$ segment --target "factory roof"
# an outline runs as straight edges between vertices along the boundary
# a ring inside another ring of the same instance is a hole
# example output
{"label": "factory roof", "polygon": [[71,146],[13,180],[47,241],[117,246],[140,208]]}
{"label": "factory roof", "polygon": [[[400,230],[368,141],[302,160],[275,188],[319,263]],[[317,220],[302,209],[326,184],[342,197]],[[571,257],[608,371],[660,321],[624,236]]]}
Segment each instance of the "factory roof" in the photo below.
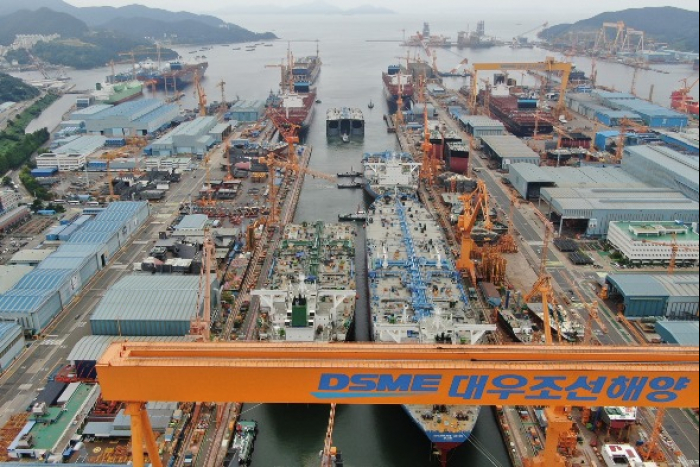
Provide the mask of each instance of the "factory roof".
{"label": "factory roof", "polygon": [[164,115],[166,115],[171,112],[179,113],[179,107],[175,104],[166,104],[142,116],[138,117],[134,122],[138,124],[144,123],[148,123],[153,120],[157,119]]}
{"label": "factory roof", "polygon": [[[37,266],[37,270],[41,270],[52,269],[57,270],[61,269],[68,270],[76,270],[82,267],[94,253],[94,251],[87,251],[81,253],[77,252],[69,252],[65,251],[61,252],[57,251]],[[91,245],[89,245],[91,250],[95,247]]]}
{"label": "factory roof", "polygon": [[62,155],[73,154],[88,155],[93,153],[105,145],[106,138],[98,135],[87,135],[85,136],[81,136],[70,141],[66,144],[52,150],[49,154],[57,154]]}
{"label": "factory roof", "polygon": [[15,285],[14,290],[56,291],[75,270],[75,269],[65,269],[36,269],[24,277]]}
{"label": "factory roof", "polygon": [[112,105],[102,104],[98,104],[76,111],[71,114],[71,120],[81,120],[81,117],[85,117],[96,116],[101,113],[113,107]]}
{"label": "factory roof", "polygon": [[700,339],[700,327],[697,321],[660,321],[656,323],[657,332],[670,334],[677,344],[685,346],[698,346]]}
{"label": "factory roof", "polygon": [[21,290],[13,289],[0,296],[0,311],[12,313],[21,313],[34,310],[49,299],[51,295],[55,294],[55,291],[37,290]]}
{"label": "factory roof", "polygon": [[535,159],[540,160],[540,156],[520,139],[513,135],[507,134],[509,135],[492,135],[481,137],[484,144],[489,146],[497,155],[503,159]]}
{"label": "factory roof", "polygon": [[118,282],[107,292],[90,319],[97,321],[102,320],[109,320],[168,321],[189,321],[197,314],[198,303],[199,276],[171,276],[131,275],[125,277]]}
{"label": "factory roof", "polygon": [[682,274],[670,276],[667,274],[644,274],[618,273],[608,275],[608,280],[612,281],[625,296],[648,297],[697,297],[700,293],[700,281],[697,275],[688,275]]}
{"label": "factory roof", "polygon": [[651,240],[657,242],[672,242],[676,239],[680,244],[695,243],[700,242],[700,237],[697,232],[685,225],[680,224],[676,222],[663,221],[649,222],[620,222],[614,221],[610,224],[616,226],[629,238],[636,241]]}
{"label": "factory roof", "polygon": [[593,166],[571,167],[542,167],[525,163],[517,163],[510,166],[511,173],[516,173],[529,183],[552,183],[561,188],[572,187],[633,187],[642,188],[648,186],[618,167],[603,167]]}
{"label": "factory roof", "polygon": [[[15,333],[19,330],[21,333],[21,327],[17,324],[13,322],[0,322],[0,341],[6,335],[11,333]],[[1,351],[5,349],[0,349]]]}
{"label": "factory roof", "polygon": [[258,111],[265,106],[265,102],[261,100],[247,100],[245,101],[239,101],[234,104],[229,110],[235,112],[248,111]]}
{"label": "factory roof", "polygon": [[222,134],[229,130],[231,124],[227,123],[220,123],[215,126],[208,132],[211,134]]}
{"label": "factory roof", "polygon": [[177,343],[182,342],[190,342],[195,340],[194,336],[174,337],[170,336],[160,337],[135,337],[113,336],[85,336],[73,348],[68,357],[68,361],[72,362],[81,361],[97,361],[111,344],[121,342],[173,342]]}
{"label": "factory roof", "polygon": [[504,124],[499,121],[486,116],[476,115],[463,115],[458,119],[465,125],[469,124],[473,127],[481,127],[504,128]]}
{"label": "factory roof", "polygon": [[205,226],[208,221],[208,216],[203,214],[194,214],[185,216],[180,223],[176,226],[175,230],[202,230]]}
{"label": "factory roof", "polygon": [[8,266],[2,265],[0,268],[0,294],[4,293],[11,289],[24,277],[34,269],[32,266],[22,265],[12,265]]}
{"label": "factory roof", "polygon": [[634,158],[642,158],[662,166],[667,170],[674,172],[683,177],[688,177],[694,179],[696,184],[697,182],[700,170],[700,163],[697,157],[688,156],[668,147],[647,145],[645,146],[634,146],[625,148],[625,157],[622,162],[634,163]]}
{"label": "factory roof", "polygon": [[640,211],[659,210],[680,212],[697,211],[700,207],[698,203],[687,198],[679,192],[667,189],[649,188],[605,188],[572,187],[568,188],[543,188],[541,192],[544,199],[551,200],[559,212],[569,218],[572,211],[591,210],[631,210]]}
{"label": "factory roof", "polygon": [[183,123],[164,136],[153,142],[152,145],[172,145],[175,137],[182,136],[186,137],[199,138],[207,134],[210,128],[214,127],[216,124],[216,117],[206,116],[208,117],[199,117],[191,121]]}
{"label": "factory roof", "polygon": [[123,103],[105,110],[99,114],[99,118],[124,117],[133,121],[145,116],[164,105],[162,101],[155,99],[144,99],[140,100],[136,100]]}

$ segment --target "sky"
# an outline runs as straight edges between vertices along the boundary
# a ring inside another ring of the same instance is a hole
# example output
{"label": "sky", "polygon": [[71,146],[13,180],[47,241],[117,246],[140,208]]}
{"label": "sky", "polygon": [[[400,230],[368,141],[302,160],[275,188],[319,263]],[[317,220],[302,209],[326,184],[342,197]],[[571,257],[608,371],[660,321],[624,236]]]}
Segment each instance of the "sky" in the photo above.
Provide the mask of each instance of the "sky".
{"label": "sky", "polygon": [[[521,9],[529,7],[545,11],[549,9],[567,10],[577,14],[588,14],[593,15],[607,11],[649,6],[674,6],[698,11],[697,0],[608,0],[564,1],[566,7],[562,8],[562,0],[498,0],[491,2],[468,0],[343,0],[341,6],[345,8],[368,4],[389,8],[400,13],[421,13],[427,11],[435,11],[436,7],[442,10],[458,9],[465,12],[472,8],[487,8],[491,11],[498,9]],[[247,9],[256,4],[289,6],[294,4],[307,3],[312,1],[265,0],[211,0],[150,0],[66,0],[71,4],[78,6],[121,6],[136,3],[169,10],[182,10],[200,13],[235,12],[237,4]],[[326,0],[332,4],[338,4],[338,0]]]}

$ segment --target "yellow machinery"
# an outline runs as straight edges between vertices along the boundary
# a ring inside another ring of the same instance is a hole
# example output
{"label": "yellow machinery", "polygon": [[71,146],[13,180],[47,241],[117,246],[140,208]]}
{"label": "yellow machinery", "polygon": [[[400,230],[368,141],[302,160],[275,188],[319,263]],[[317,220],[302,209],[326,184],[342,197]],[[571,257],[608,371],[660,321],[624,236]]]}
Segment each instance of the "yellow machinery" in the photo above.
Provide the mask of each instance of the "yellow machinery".
{"label": "yellow machinery", "polygon": [[460,199],[464,206],[464,214],[459,217],[457,226],[458,230],[461,235],[461,247],[460,256],[457,262],[457,269],[464,272],[468,273],[472,286],[476,286],[477,282],[476,266],[472,258],[476,248],[476,244],[471,235],[476,223],[479,213],[483,213],[487,229],[491,229],[489,215],[489,197],[486,185],[483,180],[477,180],[477,189],[469,195],[463,195]]}
{"label": "yellow machinery", "polygon": [[[196,302],[195,319],[191,320],[190,335],[198,336],[201,340],[206,342],[210,340],[211,319],[211,268],[214,263],[215,253],[215,246],[209,229],[206,229],[204,238],[202,269],[200,276],[199,289],[198,298]],[[200,316],[199,307],[199,303],[203,303],[203,311]]]}
{"label": "yellow machinery", "polygon": [[276,170],[281,169],[292,173],[309,175],[315,178],[323,179],[335,183],[337,182],[337,177],[300,166],[300,164],[276,159],[274,153],[270,153],[267,157],[259,159],[259,163],[266,165],[269,169],[268,180],[268,193],[270,204],[270,213],[268,217],[268,225],[276,225],[279,221],[279,205],[280,203],[278,189],[275,183]]}
{"label": "yellow machinery", "polygon": [[106,169],[108,180],[109,193],[109,197],[108,202],[116,201],[121,200],[119,196],[115,195],[114,186],[114,182],[111,170],[111,161],[116,159],[123,158],[124,154],[120,152],[106,152],[99,158],[106,161]]}
{"label": "yellow machinery", "polygon": [[643,125],[626,118],[620,119],[620,126],[618,139],[616,145],[615,163],[621,163],[624,156],[625,141],[629,130],[633,128],[636,132],[643,133],[647,133],[650,131],[648,126]]}
{"label": "yellow machinery", "polygon": [[473,113],[476,113],[478,90],[478,73],[481,71],[502,71],[517,70],[549,72],[561,72],[561,84],[559,100],[556,109],[559,114],[564,114],[566,109],[565,100],[566,90],[567,90],[572,69],[572,63],[557,62],[553,57],[548,57],[544,62],[534,63],[482,63],[473,65],[472,88],[472,92],[470,105]]}
{"label": "yellow machinery", "polygon": [[510,254],[518,253],[519,249],[515,237],[515,229],[514,222],[515,210],[518,203],[517,198],[512,193],[508,193],[510,200],[510,206],[508,222],[508,232],[501,237],[499,241],[499,249],[501,253]]}
{"label": "yellow machinery", "polygon": [[195,76],[194,81],[195,87],[195,91],[198,98],[199,110],[199,116],[203,117],[207,116],[207,97],[201,83],[201,78],[198,71],[195,71]]}
{"label": "yellow machinery", "polygon": [[[697,395],[700,388],[699,356],[697,348],[669,346],[651,349],[634,347],[536,346],[462,346],[382,344],[256,343],[128,343],[113,344],[98,361],[97,372],[105,400],[126,401],[132,425],[133,466],[144,467],[146,463],[144,448],[153,467],[163,467],[145,407],[147,401],[205,401],[218,402],[251,401],[275,403],[413,404],[537,405],[552,406],[551,396],[534,389],[543,379],[552,378],[562,388],[603,377],[605,387],[600,391],[555,390],[553,396],[565,401],[585,394],[592,405],[691,407],[697,405]],[[613,386],[622,379],[645,378],[656,383],[645,386],[635,400],[625,400],[611,396]],[[674,383],[660,403],[655,386],[661,380]],[[499,389],[500,380],[507,375],[509,383],[516,380],[521,390]],[[555,441],[545,452],[545,461],[557,457]],[[357,397],[359,381],[363,381],[363,397]],[[557,418],[549,419],[551,426],[559,426]],[[483,390],[470,390],[471,386],[480,387],[483,382]],[[557,463],[541,464],[551,467]]]}
{"label": "yellow machinery", "polygon": [[602,332],[607,334],[608,330],[607,326],[601,318],[599,314],[599,306],[597,300],[590,303],[584,297],[580,290],[566,274],[562,274],[562,275],[581,302],[587,310],[588,314],[588,321],[585,328],[584,335],[584,345],[591,345],[593,340],[592,327],[592,322],[594,319],[601,329]]}

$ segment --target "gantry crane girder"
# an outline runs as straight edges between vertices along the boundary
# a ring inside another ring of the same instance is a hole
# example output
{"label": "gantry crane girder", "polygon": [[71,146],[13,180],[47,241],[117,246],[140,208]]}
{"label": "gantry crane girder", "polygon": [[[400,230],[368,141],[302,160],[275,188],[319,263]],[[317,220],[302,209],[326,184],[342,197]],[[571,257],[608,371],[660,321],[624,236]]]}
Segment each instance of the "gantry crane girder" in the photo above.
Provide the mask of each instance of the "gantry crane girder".
{"label": "gantry crane girder", "polygon": [[526,71],[561,72],[561,86],[559,99],[556,110],[560,113],[565,112],[565,98],[573,65],[571,63],[559,62],[552,57],[548,57],[544,62],[528,63],[478,63],[473,65],[472,88],[471,103],[473,113],[476,109],[476,105],[478,94],[478,73],[481,71],[500,71],[521,70]]}

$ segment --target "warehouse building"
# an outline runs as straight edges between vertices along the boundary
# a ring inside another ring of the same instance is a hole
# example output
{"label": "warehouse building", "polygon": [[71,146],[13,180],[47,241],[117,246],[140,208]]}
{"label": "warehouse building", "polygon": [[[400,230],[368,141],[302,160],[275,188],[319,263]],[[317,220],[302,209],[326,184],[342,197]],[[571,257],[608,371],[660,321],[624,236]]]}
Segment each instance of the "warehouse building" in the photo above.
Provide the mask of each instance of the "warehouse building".
{"label": "warehouse building", "polygon": [[72,113],[70,119],[79,122],[84,122],[86,131],[90,133],[112,137],[129,136],[145,136],[168,128],[179,115],[179,108],[177,104],[168,104],[156,99],[144,99],[124,103],[116,106],[102,105],[95,105]]}
{"label": "warehouse building", "polygon": [[690,153],[696,155],[700,155],[700,134],[698,128],[687,128],[682,132],[674,132],[662,130],[656,130],[655,133],[660,137],[661,141],[670,147],[686,153]]}
{"label": "warehouse building", "polygon": [[461,115],[458,119],[463,130],[476,138],[482,138],[485,136],[498,136],[506,134],[504,123],[486,116],[474,115]]}
{"label": "warehouse building", "polygon": [[42,249],[24,249],[19,251],[13,255],[8,264],[13,265],[23,265],[35,267],[52,254],[56,250],[52,248],[44,248]]}
{"label": "warehouse building", "polygon": [[265,116],[265,101],[259,100],[255,100],[251,101],[239,101],[235,103],[225,115],[225,120],[232,120],[240,122],[255,122],[261,119]]}
{"label": "warehouse building", "polygon": [[39,155],[36,159],[37,168],[42,169],[50,169],[55,168],[61,171],[74,171],[81,170],[87,164],[87,157],[95,152],[104,146],[106,138],[102,136],[89,135],[74,138],[65,144],[54,149],[50,152]]}
{"label": "warehouse building", "polygon": [[[185,336],[189,334],[191,321],[203,310],[203,294],[199,295],[199,276],[151,275],[128,275],[109,289],[93,314],[90,321],[93,335],[130,336]],[[212,310],[218,309],[220,303],[219,288],[215,278],[212,278]]]}
{"label": "warehouse building", "polygon": [[564,225],[569,225],[576,231],[590,237],[603,237],[607,235],[610,221],[639,221],[649,223],[679,221],[690,224],[700,221],[699,203],[687,198],[677,191],[655,188],[543,188],[542,197],[550,206],[554,219],[559,222],[559,232],[562,233]]}
{"label": "warehouse building", "polygon": [[95,367],[97,362],[111,344],[122,342],[162,342],[177,343],[194,342],[197,336],[170,337],[172,336],[149,337],[137,336],[85,336],[75,345],[68,357],[69,362],[73,367],[78,378],[88,380],[95,380],[97,376]]}
{"label": "warehouse building", "polygon": [[22,352],[24,348],[25,342],[22,328],[18,324],[9,322],[0,322],[0,372],[5,371],[11,364]]}
{"label": "warehouse building", "polygon": [[[607,238],[608,242],[627,259],[635,264],[668,264],[671,259],[673,247],[657,245],[648,242],[671,244],[675,243],[681,247],[677,253],[677,265],[697,265],[700,258],[700,238],[697,224],[689,226],[673,222],[614,222],[610,222]],[[694,249],[683,249],[683,247],[689,247]]]}
{"label": "warehouse building", "polygon": [[613,188],[646,188],[648,185],[635,178],[626,172],[616,167],[583,166],[579,167],[551,167],[545,166],[541,167],[531,164],[512,164],[508,177],[513,186],[524,199],[535,200],[540,198],[542,189],[549,187],[569,188],[580,187]]}
{"label": "warehouse building", "polygon": [[522,140],[513,135],[486,135],[482,137],[483,151],[486,155],[498,162],[498,167],[504,170],[509,170],[511,165],[524,163],[539,166],[541,159],[540,155],[525,144]]}
{"label": "warehouse building", "polygon": [[684,320],[689,321],[698,320],[700,293],[700,280],[697,275],[639,274],[610,274],[606,279],[612,299],[618,298],[624,309],[625,316],[634,318],[655,317],[663,317],[673,320]]}
{"label": "warehouse building", "polygon": [[97,272],[105,267],[113,256],[129,239],[150,215],[148,203],[128,202],[119,202],[111,204],[92,220],[83,224],[70,238],[67,242],[47,257],[31,272],[26,275],[13,287],[5,293],[0,294],[0,320],[16,321],[21,324],[27,334],[39,334],[61,310],[65,308],[82,288]]}
{"label": "warehouse building", "polygon": [[608,126],[619,126],[623,118],[655,128],[679,129],[688,127],[689,120],[687,115],[643,100],[631,94],[625,93],[596,90],[593,94],[581,93],[569,93],[566,97],[567,107],[573,111],[581,114],[590,119],[595,119]]}
{"label": "warehouse building", "polygon": [[163,156],[167,157],[180,154],[192,154],[203,155],[213,147],[216,143],[216,138],[209,133],[216,127],[218,123],[216,117],[199,117],[191,121],[182,124],[168,134],[153,142],[150,147],[151,153],[155,156]]}
{"label": "warehouse building", "polygon": [[34,270],[33,266],[21,265],[0,265],[0,294],[4,293],[12,289],[21,279]]}
{"label": "warehouse building", "polygon": [[700,343],[700,326],[698,321],[689,322],[685,321],[660,321],[655,324],[656,332],[664,343],[697,347]]}
{"label": "warehouse building", "polygon": [[697,157],[691,157],[669,148],[660,146],[634,146],[625,148],[622,164],[623,169],[640,180],[654,186],[662,186],[679,191],[689,198],[695,201],[700,201],[700,163]]}

